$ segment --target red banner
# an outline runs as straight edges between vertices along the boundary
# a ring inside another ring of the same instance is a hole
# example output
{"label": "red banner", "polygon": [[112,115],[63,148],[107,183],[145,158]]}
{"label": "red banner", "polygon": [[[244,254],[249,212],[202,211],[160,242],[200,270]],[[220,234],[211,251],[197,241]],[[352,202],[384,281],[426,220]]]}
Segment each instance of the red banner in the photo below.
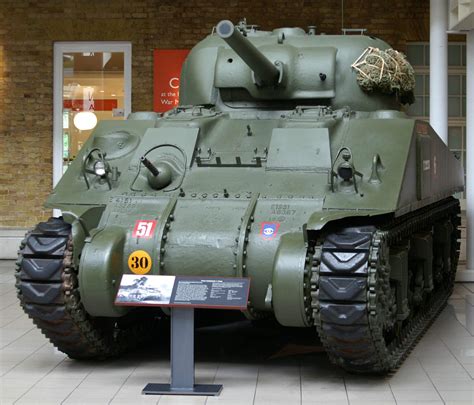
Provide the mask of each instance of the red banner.
{"label": "red banner", "polygon": [[182,65],[190,50],[188,50],[155,49],[154,52],[154,111],[159,112],[165,112],[176,107],[179,103],[179,83]]}
{"label": "red banner", "polygon": [[[111,111],[117,107],[118,103],[117,99],[96,99],[93,101],[94,105],[93,111]],[[71,100],[63,100],[63,108],[68,109],[72,109],[76,111],[85,111],[83,110],[89,111],[84,108],[84,99],[73,99]]]}

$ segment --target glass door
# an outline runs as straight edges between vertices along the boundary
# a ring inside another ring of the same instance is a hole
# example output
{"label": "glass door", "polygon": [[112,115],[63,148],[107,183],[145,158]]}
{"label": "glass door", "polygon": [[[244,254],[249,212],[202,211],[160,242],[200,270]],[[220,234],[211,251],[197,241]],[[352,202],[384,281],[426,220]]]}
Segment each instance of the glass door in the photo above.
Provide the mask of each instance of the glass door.
{"label": "glass door", "polygon": [[122,42],[118,43],[92,42],[57,42],[54,47],[54,126],[53,149],[53,186],[57,183],[69,164],[73,161],[99,121],[104,120],[124,120],[130,112],[131,106],[131,44]]}

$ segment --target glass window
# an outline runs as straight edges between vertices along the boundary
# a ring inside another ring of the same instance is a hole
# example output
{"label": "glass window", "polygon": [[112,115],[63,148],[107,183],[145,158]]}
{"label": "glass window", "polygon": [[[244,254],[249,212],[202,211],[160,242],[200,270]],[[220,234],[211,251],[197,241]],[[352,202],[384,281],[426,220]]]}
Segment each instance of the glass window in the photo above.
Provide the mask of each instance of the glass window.
{"label": "glass window", "polygon": [[459,45],[448,45],[448,65],[451,66],[461,66],[461,46]]}
{"label": "glass window", "polygon": [[406,56],[410,63],[414,66],[429,66],[430,62],[430,47],[423,44],[408,44],[406,50]]}
{"label": "glass window", "polygon": [[448,116],[451,117],[460,117],[461,115],[461,108],[460,97],[457,97],[451,96],[449,97],[448,98]]}
{"label": "glass window", "polygon": [[414,44],[416,45],[408,45],[407,48],[407,57],[411,64],[415,66],[422,66],[425,64],[424,61],[424,45],[420,45]]}
{"label": "glass window", "polygon": [[462,137],[462,127],[454,127],[450,126],[448,129],[448,145],[451,150],[462,150],[463,146]]}
{"label": "glass window", "polygon": [[460,95],[461,93],[461,79],[460,75],[449,75],[448,78],[448,95]]}
{"label": "glass window", "polygon": [[424,75],[420,74],[416,74],[418,75],[415,75],[415,88],[414,93],[416,96],[425,94],[424,93],[424,88],[423,84],[424,80]]}
{"label": "glass window", "polygon": [[[449,117],[464,117],[466,113],[465,100],[465,93],[466,81],[465,74],[460,74],[456,72],[456,74],[452,73],[448,75],[448,92],[449,98],[448,103],[448,113]],[[416,101],[414,105],[406,110],[409,115],[420,117],[429,117],[429,96],[430,84],[429,73],[423,70],[415,68],[415,90]],[[448,45],[451,50],[451,62],[454,62],[461,52],[462,46],[458,44]],[[407,48],[413,57],[414,53],[422,45],[418,44],[408,45]],[[429,51],[429,44],[425,46]]]}
{"label": "glass window", "polygon": [[462,58],[461,62],[462,66],[466,66],[466,47],[465,45],[461,45],[461,52]]}

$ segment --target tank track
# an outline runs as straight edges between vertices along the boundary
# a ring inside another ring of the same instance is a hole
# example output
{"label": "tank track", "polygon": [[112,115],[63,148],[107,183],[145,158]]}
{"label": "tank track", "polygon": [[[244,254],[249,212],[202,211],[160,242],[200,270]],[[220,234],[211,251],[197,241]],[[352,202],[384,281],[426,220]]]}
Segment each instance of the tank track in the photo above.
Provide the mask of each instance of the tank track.
{"label": "tank track", "polygon": [[[439,204],[406,215],[400,218],[369,226],[343,228],[326,235],[322,235],[310,245],[308,252],[312,258],[311,281],[311,304],[314,322],[323,345],[331,361],[349,371],[359,373],[387,373],[397,369],[443,308],[452,292],[459,253],[459,204],[457,200],[449,199]],[[430,229],[436,222],[450,220],[454,229],[451,235],[451,258],[444,268],[444,279],[436,284],[434,289],[412,315],[402,322],[393,321],[396,310],[396,302],[390,284],[387,249],[391,245],[397,245],[421,229]],[[386,335],[388,329],[392,330],[390,338]]]}
{"label": "tank track", "polygon": [[97,358],[104,358],[116,355],[126,349],[130,343],[138,341],[133,337],[144,336],[141,330],[145,324],[138,323],[122,326],[114,319],[102,318],[94,318],[88,315],[81,301],[78,285],[77,271],[73,263],[73,246],[70,225],[59,218],[51,218],[46,222],[39,223],[34,230],[27,234],[20,247],[16,270],[16,281],[17,295],[23,309],[53,345],[70,357],[78,359]]}

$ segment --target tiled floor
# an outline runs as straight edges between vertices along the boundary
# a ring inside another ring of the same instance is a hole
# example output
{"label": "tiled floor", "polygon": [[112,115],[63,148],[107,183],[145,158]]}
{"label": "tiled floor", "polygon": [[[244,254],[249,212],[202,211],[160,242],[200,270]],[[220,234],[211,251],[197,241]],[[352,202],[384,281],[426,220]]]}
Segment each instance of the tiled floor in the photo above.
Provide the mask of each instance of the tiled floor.
{"label": "tiled floor", "polygon": [[366,404],[373,405],[396,404],[474,404],[474,338],[465,327],[465,296],[474,293],[474,284],[458,284],[449,304],[397,373],[390,377],[372,377],[351,375],[331,366],[311,331],[291,330],[276,330],[263,327],[256,328],[243,321],[229,325],[199,330],[196,335],[196,383],[223,383],[224,389],[219,398],[141,396],[141,390],[147,382],[166,382],[169,378],[169,342],[165,336],[152,347],[143,348],[120,359],[98,362],[80,362],[71,360],[53,348],[20,309],[15,295],[12,260],[0,262],[0,404],[161,404],[289,405],[296,404]]}

